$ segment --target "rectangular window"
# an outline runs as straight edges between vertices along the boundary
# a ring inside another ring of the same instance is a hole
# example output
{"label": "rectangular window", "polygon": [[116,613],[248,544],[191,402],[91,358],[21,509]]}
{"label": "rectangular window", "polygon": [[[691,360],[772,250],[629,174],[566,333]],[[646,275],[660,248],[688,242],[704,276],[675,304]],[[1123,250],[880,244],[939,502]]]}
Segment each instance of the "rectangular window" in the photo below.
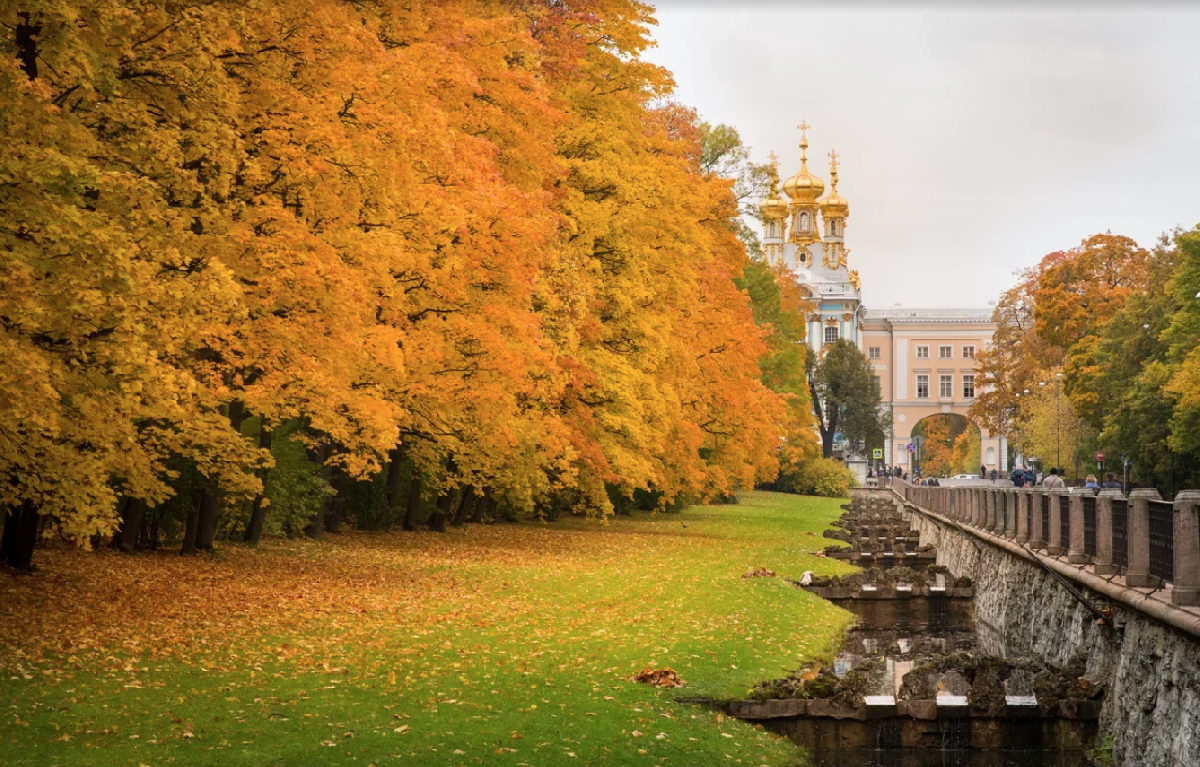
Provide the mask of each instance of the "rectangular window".
{"label": "rectangular window", "polygon": [[952,375],[940,375],[940,385],[939,396],[945,398],[949,398],[953,396],[952,379]]}
{"label": "rectangular window", "polygon": [[963,348],[963,359],[971,359],[975,358],[975,346],[971,345],[964,345]]}
{"label": "rectangular window", "polygon": [[975,396],[975,376],[972,374],[965,374],[963,377],[963,399],[973,399]]}
{"label": "rectangular window", "polygon": [[838,339],[839,335],[839,328],[835,325],[832,325],[824,327],[824,342],[826,345],[835,343]]}
{"label": "rectangular window", "polygon": [[918,374],[916,378],[917,382],[916,386],[918,399],[927,399],[929,396],[929,375]]}
{"label": "rectangular window", "polygon": [[869,359],[880,359],[880,347],[869,347]]}
{"label": "rectangular window", "polygon": [[881,377],[879,376],[874,376],[875,383],[877,390],[881,390]]}
{"label": "rectangular window", "polygon": [[945,345],[947,346],[939,346],[939,358],[944,359],[948,359],[952,358],[952,346]]}
{"label": "rectangular window", "polygon": [[916,357],[919,359],[924,359],[929,357],[929,346],[916,346]]}

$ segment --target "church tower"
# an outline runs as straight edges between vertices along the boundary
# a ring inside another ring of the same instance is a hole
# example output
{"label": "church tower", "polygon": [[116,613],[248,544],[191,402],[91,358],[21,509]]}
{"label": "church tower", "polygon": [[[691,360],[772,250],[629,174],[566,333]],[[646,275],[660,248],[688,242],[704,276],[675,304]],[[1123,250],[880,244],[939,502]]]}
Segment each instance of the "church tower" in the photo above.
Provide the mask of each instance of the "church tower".
{"label": "church tower", "polygon": [[788,204],[779,197],[778,159],[773,151],[770,155],[770,189],[768,197],[761,201],[759,207],[764,222],[763,239],[763,251],[768,264],[775,265],[783,260],[783,246],[787,224]]}
{"label": "church tower", "polygon": [[804,269],[812,266],[809,246],[820,241],[818,222],[818,201],[824,192],[824,183],[808,171],[806,154],[808,146],[806,131],[810,127],[805,121],[798,126],[803,133],[799,144],[801,151],[801,169],[793,176],[787,179],[783,185],[783,192],[792,200],[789,207],[790,221],[790,233],[786,241],[796,246],[796,259],[795,268]]}
{"label": "church tower", "polygon": [[830,151],[830,167],[831,189],[830,194],[821,200],[819,204],[824,225],[823,250],[823,266],[832,269],[838,269],[847,264],[846,253],[844,249],[844,226],[849,213],[848,202],[837,193],[838,178],[838,157],[836,151]]}

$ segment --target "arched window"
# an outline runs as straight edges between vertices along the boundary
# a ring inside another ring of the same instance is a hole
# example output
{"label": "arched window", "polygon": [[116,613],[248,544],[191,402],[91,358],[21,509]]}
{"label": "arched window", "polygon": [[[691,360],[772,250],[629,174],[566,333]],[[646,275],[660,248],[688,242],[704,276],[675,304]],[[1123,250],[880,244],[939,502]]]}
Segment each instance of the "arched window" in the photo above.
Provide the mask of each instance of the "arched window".
{"label": "arched window", "polygon": [[993,447],[988,447],[986,454],[986,459],[985,463],[988,465],[996,464],[996,449]]}

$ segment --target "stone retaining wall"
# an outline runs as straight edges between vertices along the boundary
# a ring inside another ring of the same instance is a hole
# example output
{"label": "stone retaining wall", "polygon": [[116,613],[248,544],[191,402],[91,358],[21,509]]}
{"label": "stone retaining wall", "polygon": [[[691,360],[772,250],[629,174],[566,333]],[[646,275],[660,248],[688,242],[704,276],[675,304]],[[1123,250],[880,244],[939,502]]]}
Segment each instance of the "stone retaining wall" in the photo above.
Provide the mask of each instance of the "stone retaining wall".
{"label": "stone retaining wall", "polygon": [[922,543],[936,546],[938,564],[946,566],[954,576],[966,575],[974,579],[976,612],[982,651],[1004,656],[1030,656],[1059,667],[1080,660],[1087,664],[1087,677],[1109,687],[1101,713],[1101,729],[1113,734],[1115,762],[1123,767],[1173,767],[1177,765],[1200,765],[1200,639],[1089,589],[1087,595],[1094,605],[1107,607],[1113,614],[1113,627],[1104,626],[1057,581],[1034,562],[988,541],[985,534],[978,536],[916,511],[906,512]]}

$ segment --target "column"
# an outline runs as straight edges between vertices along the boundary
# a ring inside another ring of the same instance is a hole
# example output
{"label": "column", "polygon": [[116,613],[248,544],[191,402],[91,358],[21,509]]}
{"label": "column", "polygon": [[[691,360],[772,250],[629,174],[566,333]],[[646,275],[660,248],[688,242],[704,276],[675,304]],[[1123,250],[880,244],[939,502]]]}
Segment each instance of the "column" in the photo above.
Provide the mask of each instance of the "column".
{"label": "column", "polygon": [[986,531],[992,531],[995,525],[996,501],[997,490],[993,488],[987,488],[985,491],[985,516],[983,528]]}
{"label": "column", "polygon": [[1173,518],[1174,550],[1174,579],[1172,593],[1172,604],[1183,606],[1200,606],[1200,490],[1185,490],[1178,493],[1174,500]]}
{"label": "column", "polygon": [[1045,548],[1048,531],[1043,530],[1041,510],[1042,499],[1048,491],[1043,488],[1036,488],[1031,491],[1029,499],[1030,509],[1030,528],[1028,544],[1031,549],[1038,549]]}
{"label": "column", "polygon": [[1112,504],[1113,498],[1122,498],[1123,494],[1117,489],[1101,490],[1096,502],[1096,555],[1093,560],[1094,572],[1098,575],[1110,575],[1116,573],[1119,569],[1113,563],[1113,527]]}
{"label": "column", "polygon": [[1071,488],[1069,495],[1070,535],[1067,560],[1068,564],[1088,564],[1091,558],[1084,553],[1084,543],[1085,539],[1083,505],[1082,499],[1084,495],[1093,495],[1093,491],[1086,488]]}
{"label": "column", "polygon": [[1063,540],[1063,520],[1067,511],[1067,490],[1058,488],[1050,490],[1050,536],[1047,551],[1051,556],[1060,556],[1065,550],[1067,542]]}
{"label": "column", "polygon": [[1021,488],[1017,494],[1016,543],[1023,544],[1029,540],[1030,536],[1029,522],[1031,505],[1030,504],[1033,492],[1032,488]]}
{"label": "column", "polygon": [[1149,575],[1149,501],[1162,499],[1157,490],[1145,488],[1139,488],[1131,491],[1128,504],[1128,520],[1127,537],[1129,549],[1128,554],[1128,566],[1125,577],[1126,586],[1134,587],[1147,587],[1157,585],[1157,580]]}
{"label": "column", "polygon": [[1018,488],[1006,488],[1004,492],[1005,499],[1004,506],[1005,510],[1004,521],[1003,536],[1009,538],[1015,538],[1016,530],[1018,492]]}

